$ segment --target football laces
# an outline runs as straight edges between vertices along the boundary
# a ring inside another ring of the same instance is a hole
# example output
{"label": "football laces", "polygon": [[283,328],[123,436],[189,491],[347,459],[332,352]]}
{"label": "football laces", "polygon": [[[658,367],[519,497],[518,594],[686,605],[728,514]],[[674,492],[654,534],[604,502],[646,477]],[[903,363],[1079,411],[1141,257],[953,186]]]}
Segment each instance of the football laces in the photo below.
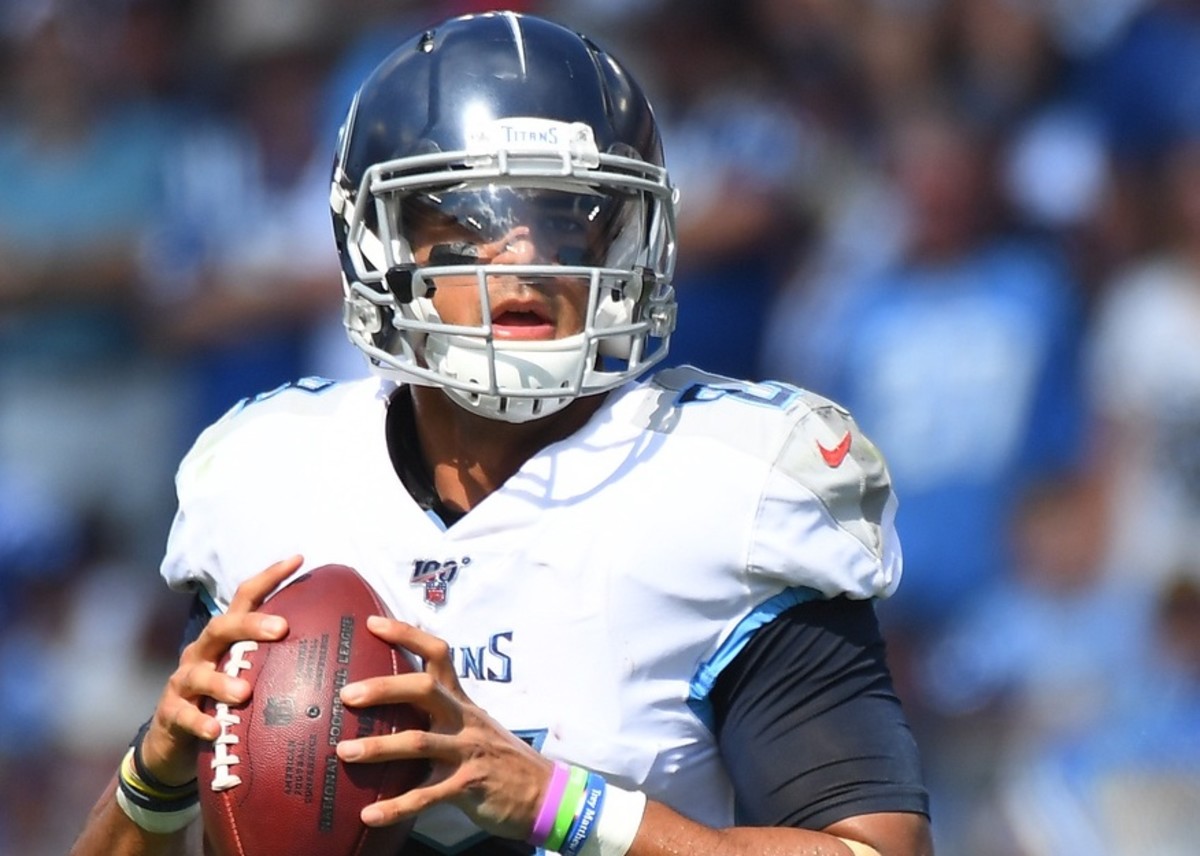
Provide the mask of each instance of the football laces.
{"label": "football laces", "polygon": [[[212,791],[224,791],[239,785],[242,780],[231,769],[240,762],[240,758],[232,750],[239,742],[239,736],[231,730],[242,722],[240,716],[231,711],[227,703],[220,702],[216,704],[215,715],[221,730],[219,736],[213,740],[214,749],[211,766],[214,771],[211,787]],[[237,677],[240,671],[247,669],[252,665],[245,655],[258,649],[257,641],[248,640],[234,643],[231,647],[228,661],[223,671],[229,677]]]}

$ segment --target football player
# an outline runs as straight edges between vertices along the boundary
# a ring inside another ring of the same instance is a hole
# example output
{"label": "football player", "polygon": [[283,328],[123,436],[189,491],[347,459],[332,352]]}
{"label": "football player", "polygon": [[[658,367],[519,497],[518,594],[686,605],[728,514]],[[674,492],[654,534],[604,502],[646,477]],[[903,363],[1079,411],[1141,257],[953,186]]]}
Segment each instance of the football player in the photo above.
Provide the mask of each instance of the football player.
{"label": "football player", "polygon": [[[135,744],[137,769],[120,773],[92,812],[75,856],[166,853],[183,846],[194,809],[196,744],[220,733],[200,701],[244,702],[251,687],[215,667],[234,641],[280,639],[283,621],[255,611],[269,593],[305,567],[348,563],[369,579],[396,617],[371,619],[371,632],[419,657],[424,672],[351,683],[342,692],[347,706],[413,703],[430,715],[430,729],[340,742],[339,756],[350,765],[427,757],[434,771],[421,787],[363,810],[369,826],[417,818],[403,854],[550,852],[640,856],[686,853],[917,856],[931,852],[927,802],[916,749],[890,680],[871,600],[893,593],[901,575],[894,497],[881,455],[838,405],[786,384],[742,382],[686,368],[649,372],[666,353],[674,324],[675,191],[668,180],[652,108],[628,69],[585,37],[540,18],[498,12],[452,19],[403,43],[360,86],[341,133],[330,190],[335,232],[344,275],[346,329],[379,377],[345,384],[309,379],[240,404],[199,438],[177,473],[179,506],[162,569],[171,586],[196,592],[198,613],[177,669]],[[158,785],[141,801],[120,798],[138,772]]]}

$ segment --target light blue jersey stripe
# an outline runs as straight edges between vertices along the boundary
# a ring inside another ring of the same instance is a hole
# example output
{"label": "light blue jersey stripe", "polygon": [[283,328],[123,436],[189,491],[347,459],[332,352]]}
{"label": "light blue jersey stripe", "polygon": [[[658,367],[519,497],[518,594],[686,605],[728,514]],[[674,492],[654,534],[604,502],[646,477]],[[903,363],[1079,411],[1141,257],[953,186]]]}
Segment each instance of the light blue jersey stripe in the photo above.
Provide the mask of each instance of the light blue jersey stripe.
{"label": "light blue jersey stripe", "polygon": [[214,617],[223,613],[224,611],[217,603],[208,589],[204,586],[199,586],[197,594],[209,613],[210,617]]}
{"label": "light blue jersey stripe", "polygon": [[817,590],[805,587],[787,589],[760,604],[740,621],[713,656],[701,664],[691,681],[688,702],[690,708],[710,730],[715,730],[715,718],[709,696],[720,674],[741,652],[755,632],[772,621],[789,608],[822,597]]}

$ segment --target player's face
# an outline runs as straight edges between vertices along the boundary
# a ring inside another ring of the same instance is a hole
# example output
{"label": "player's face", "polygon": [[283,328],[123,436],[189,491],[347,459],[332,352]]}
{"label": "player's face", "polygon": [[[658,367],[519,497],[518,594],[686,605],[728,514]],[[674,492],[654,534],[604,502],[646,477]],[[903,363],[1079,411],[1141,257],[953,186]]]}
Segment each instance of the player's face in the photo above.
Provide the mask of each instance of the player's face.
{"label": "player's face", "polygon": [[[614,238],[638,211],[625,200],[574,193],[489,188],[428,195],[405,205],[403,227],[418,267],[536,265],[552,270],[556,266],[604,265],[611,260]],[[544,270],[535,275],[525,272],[489,274],[487,284],[489,318],[485,319],[477,277],[471,273],[435,276],[432,301],[442,322],[475,326],[490,320],[496,338],[512,340],[559,339],[583,331],[589,294],[588,278],[577,272],[553,277]]]}
{"label": "player's face", "polygon": [[[588,295],[587,286],[576,277],[557,279],[499,275],[488,277],[488,298],[491,322],[496,339],[518,340],[559,339],[583,331]],[[417,265],[451,264],[527,265],[541,262],[539,250],[529,226],[517,227],[498,239],[484,243],[470,243],[457,225],[431,230],[414,250]],[[474,275],[438,276],[432,302],[444,323],[479,326],[484,322],[478,282]],[[448,260],[446,255],[471,253],[467,258]]]}

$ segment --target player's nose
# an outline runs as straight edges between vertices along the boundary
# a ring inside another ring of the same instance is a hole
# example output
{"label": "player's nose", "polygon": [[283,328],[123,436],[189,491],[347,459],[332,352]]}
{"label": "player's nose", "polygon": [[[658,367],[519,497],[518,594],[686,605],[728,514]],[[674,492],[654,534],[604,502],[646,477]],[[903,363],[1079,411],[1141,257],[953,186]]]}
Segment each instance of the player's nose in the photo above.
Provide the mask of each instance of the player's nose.
{"label": "player's nose", "polygon": [[546,260],[540,256],[538,246],[531,229],[525,225],[513,229],[504,236],[499,253],[494,257],[494,262],[502,264],[531,264]]}

